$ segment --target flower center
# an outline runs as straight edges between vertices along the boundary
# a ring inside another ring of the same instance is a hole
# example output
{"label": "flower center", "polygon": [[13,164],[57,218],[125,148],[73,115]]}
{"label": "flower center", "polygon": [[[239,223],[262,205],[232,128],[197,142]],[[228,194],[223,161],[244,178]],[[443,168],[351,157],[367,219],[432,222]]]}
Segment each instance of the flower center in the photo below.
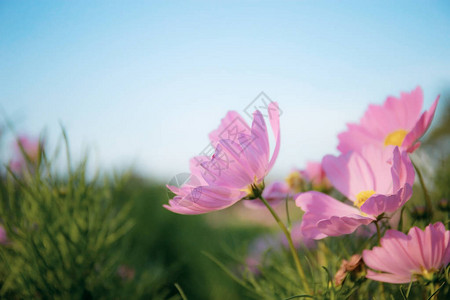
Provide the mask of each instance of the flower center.
{"label": "flower center", "polygon": [[247,193],[247,196],[243,199],[250,199],[248,200],[259,198],[261,195],[265,187],[265,184],[263,180],[261,183],[258,183],[257,177],[255,175],[254,182],[250,184],[241,190]]}
{"label": "flower center", "polygon": [[363,191],[357,194],[356,196],[356,200],[353,204],[359,208],[364,204],[366,200],[370,198],[376,192],[373,190],[366,190],[368,191]]}
{"label": "flower center", "polygon": [[429,270],[428,270],[423,267],[421,267],[421,272],[414,272],[413,275],[418,279],[421,277],[427,281],[433,281],[435,275],[439,270],[432,268]]}
{"label": "flower center", "polygon": [[404,139],[408,133],[406,130],[402,129],[398,129],[388,134],[386,138],[385,137],[384,145],[386,146],[390,145],[399,146],[399,148],[402,144]]}
{"label": "flower center", "polygon": [[302,191],[303,184],[304,182],[302,177],[301,176],[300,172],[294,171],[289,174],[285,180],[289,187],[294,193],[298,193]]}

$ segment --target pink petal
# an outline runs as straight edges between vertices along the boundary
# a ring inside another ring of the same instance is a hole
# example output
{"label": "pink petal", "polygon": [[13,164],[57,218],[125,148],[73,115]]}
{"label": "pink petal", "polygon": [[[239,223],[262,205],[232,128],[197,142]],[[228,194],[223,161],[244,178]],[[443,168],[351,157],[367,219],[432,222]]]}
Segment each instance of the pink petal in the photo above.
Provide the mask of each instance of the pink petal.
{"label": "pink petal", "polygon": [[418,268],[413,258],[409,253],[408,245],[409,237],[400,232],[393,230],[388,230],[387,232],[381,241],[382,247],[375,247],[371,250],[363,250],[363,258],[366,265],[373,269],[384,272],[391,273],[404,278],[410,278],[412,274],[412,270],[417,270]]}
{"label": "pink petal", "polygon": [[382,146],[385,136],[396,129],[401,128],[398,123],[395,117],[395,113],[387,109],[382,105],[377,105],[371,104],[368,108],[364,115],[360,120],[360,126],[370,133],[374,137],[378,140],[376,146]]}
{"label": "pink petal", "polygon": [[357,124],[348,123],[347,126],[347,131],[343,132],[338,135],[339,143],[337,149],[342,153],[346,153],[350,151],[354,151],[358,152],[366,145],[371,144],[375,144],[379,143],[379,139],[373,137],[371,133]]}
{"label": "pink petal", "polygon": [[193,189],[189,194],[184,197],[175,197],[169,201],[169,205],[162,205],[167,209],[176,213],[185,214],[200,214],[222,209],[229,207],[244,197],[245,193],[238,190],[234,190],[227,188],[214,186],[200,186]]}
{"label": "pink petal", "polygon": [[250,134],[250,128],[244,119],[240,115],[240,114],[235,111],[229,111],[226,116],[222,119],[218,129],[213,131],[209,134],[209,138],[215,147],[217,143],[221,140],[230,140],[237,143],[238,134]]}
{"label": "pink petal", "polygon": [[367,199],[364,203],[360,208],[362,212],[375,216],[379,215],[386,212],[393,212],[404,205],[412,196],[412,187],[407,183],[403,188],[399,189],[396,194],[387,195],[381,194],[376,194]]}
{"label": "pink petal", "polygon": [[392,270],[398,274],[411,274],[412,271],[419,271],[420,269],[414,260],[414,256],[411,251],[410,247],[411,237],[404,234],[404,233],[394,230],[388,230],[385,234],[381,241],[381,248],[376,247],[375,251],[384,251],[384,261],[387,266],[385,269],[379,269],[383,271],[388,271]]}
{"label": "pink petal", "polygon": [[353,201],[356,201],[356,195],[362,191],[373,190],[375,189],[375,184],[374,175],[371,170],[365,159],[355,152],[349,152],[349,153],[341,155],[337,157],[330,155],[325,156],[322,161],[322,165],[331,184],[343,194]]}
{"label": "pink petal", "polygon": [[322,185],[326,187],[328,187],[330,184],[323,168],[321,162],[318,162],[308,161],[305,170],[301,171],[300,172],[303,177],[308,181],[312,183],[313,187],[317,187]]}
{"label": "pink petal", "polygon": [[395,191],[393,189],[392,178],[392,174],[391,170],[395,147],[391,146],[384,147],[382,148],[371,145],[367,145],[361,149],[361,156],[365,159],[369,166],[371,170],[374,177],[374,186],[373,190],[381,194],[391,194]]}
{"label": "pink petal", "polygon": [[410,132],[406,136],[401,147],[408,148],[408,152],[411,152],[416,149],[415,144],[419,138],[423,136],[428,129],[434,117],[435,111],[439,100],[439,96],[438,96],[428,111],[425,111]]}
{"label": "pink petal", "polygon": [[320,220],[317,224],[320,231],[324,234],[328,236],[340,236],[340,235],[353,233],[360,225],[367,225],[374,221],[374,218],[365,217],[361,215],[353,215],[349,216],[332,216],[328,219],[324,220]]}
{"label": "pink petal", "polygon": [[445,239],[443,242],[445,249],[443,257],[443,265],[448,265],[450,262],[450,231],[446,230],[448,231],[445,231]]}
{"label": "pink petal", "polygon": [[416,263],[428,270],[434,268],[438,269],[442,268],[444,255],[447,246],[442,242],[445,241],[445,229],[442,223],[436,223],[436,224],[427,226],[424,231],[423,231],[416,227],[411,228],[408,234],[411,238],[410,248],[414,248],[415,254]]}
{"label": "pink petal", "polygon": [[413,279],[411,275],[401,275],[385,273],[378,273],[371,271],[373,270],[368,270],[367,273],[366,278],[377,281],[386,282],[386,283],[401,284],[408,283],[412,281],[416,281],[417,280]]}
{"label": "pink petal", "polygon": [[416,142],[411,146],[407,149],[408,153],[413,153],[414,151],[420,147],[421,143],[422,142],[418,141]]}
{"label": "pink petal", "polygon": [[362,216],[359,210],[354,207],[345,204],[325,194],[314,191],[299,194],[295,199],[296,205],[303,209],[305,212],[302,219],[302,231],[306,238],[320,239],[330,235],[334,236],[351,233],[359,226],[363,224],[366,225],[372,222],[375,218]]}
{"label": "pink petal", "polygon": [[279,111],[276,103],[270,103],[268,109],[269,117],[271,124],[271,126],[275,136],[276,144],[274,152],[269,163],[270,152],[268,135],[266,126],[262,115],[259,111],[255,111],[250,135],[243,134],[239,135],[239,140],[240,144],[243,149],[243,153],[248,161],[250,167],[257,179],[262,179],[269,172],[273,165],[278,154],[280,145],[279,132]]}
{"label": "pink petal", "polygon": [[237,144],[229,140],[220,140],[216,148],[216,151],[210,161],[201,163],[201,167],[203,168],[202,175],[205,181],[210,185],[216,185],[225,187],[241,189],[254,182],[253,174],[247,160],[241,155],[242,149],[239,144]]}
{"label": "pink petal", "polygon": [[394,128],[401,128],[407,130],[409,130],[414,127],[416,121],[419,117],[423,104],[423,90],[419,86],[414,90],[409,93],[402,92],[399,99],[392,97],[388,97],[384,105],[385,109],[390,112],[389,118],[394,119],[396,123]]}
{"label": "pink petal", "polygon": [[181,195],[179,194],[183,193],[183,189],[179,187],[168,185],[165,186],[173,193],[177,195]]}
{"label": "pink petal", "polygon": [[244,135],[240,135],[239,140],[242,150],[241,154],[245,157],[250,168],[249,169],[252,173],[254,178],[256,176],[257,179],[261,179],[265,177],[268,167],[268,156],[259,149],[257,143],[256,145],[256,140],[261,138],[253,135],[251,136]]}
{"label": "pink petal", "polygon": [[389,96],[383,105],[369,105],[368,109],[362,118],[360,124],[364,128],[374,136],[378,137],[380,141],[380,145],[382,145],[386,136],[390,133],[398,129],[411,130],[419,116],[422,107],[423,99],[423,93],[420,87],[418,87],[410,93],[401,93],[400,98]]}
{"label": "pink petal", "polygon": [[269,164],[267,172],[269,172],[272,168],[275,162],[279,152],[280,146],[280,129],[279,116],[280,114],[278,104],[275,102],[271,102],[268,109],[269,117],[273,133],[275,138],[276,144],[270,161]]}
{"label": "pink petal", "polygon": [[253,120],[251,132],[251,135],[256,149],[258,149],[262,156],[264,161],[267,162],[269,161],[270,153],[268,134],[265,122],[261,112],[255,111],[253,115]]}
{"label": "pink petal", "polygon": [[400,154],[398,147],[395,147],[393,154],[393,162],[391,170],[392,177],[393,183],[393,191],[396,191],[402,187],[407,184],[413,186],[415,178],[415,171],[413,166],[406,151],[404,151]]}
{"label": "pink petal", "polygon": [[189,163],[190,165],[191,177],[189,181],[191,185],[206,185],[206,181],[204,180],[202,175],[204,171],[204,169],[201,164],[211,160],[212,159],[206,156],[197,156],[192,158],[191,158]]}

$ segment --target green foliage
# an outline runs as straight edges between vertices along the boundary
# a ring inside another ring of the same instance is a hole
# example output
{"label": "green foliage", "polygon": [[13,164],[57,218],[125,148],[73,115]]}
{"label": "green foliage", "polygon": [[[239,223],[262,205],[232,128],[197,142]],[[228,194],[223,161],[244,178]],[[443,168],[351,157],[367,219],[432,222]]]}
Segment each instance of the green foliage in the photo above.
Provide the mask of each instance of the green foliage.
{"label": "green foliage", "polygon": [[132,176],[127,183],[119,198],[133,203],[133,208],[131,213],[134,217],[136,224],[124,239],[123,245],[127,254],[124,258],[126,264],[135,267],[137,271],[146,269],[153,262],[158,261],[169,273],[165,280],[165,286],[170,295],[179,295],[174,283],[179,285],[189,299],[201,300],[240,299],[244,291],[232,281],[206,257],[201,252],[205,251],[224,260],[234,251],[256,235],[262,233],[263,229],[252,226],[238,227],[211,226],[208,218],[214,219],[215,216],[225,212],[218,212],[207,215],[191,216],[178,215],[166,210],[162,206],[168,199],[166,186],[152,184],[139,177]]}
{"label": "green foliage", "polygon": [[232,273],[231,278],[244,287],[245,291],[241,299],[342,299],[356,299],[360,300],[371,299],[427,299],[430,294],[429,290],[431,285],[435,286],[436,290],[439,288],[437,299],[448,299],[450,282],[448,276],[450,266],[433,282],[413,282],[409,284],[398,285],[382,283],[368,280],[364,277],[366,272],[364,266],[356,272],[348,273],[342,284],[336,285],[334,277],[342,260],[349,259],[348,253],[359,253],[372,241],[363,237],[355,238],[355,236],[345,236],[325,239],[319,242],[316,248],[312,249],[301,248],[298,253],[306,271],[309,283],[313,288],[313,296],[302,289],[299,277],[295,270],[291,255],[287,250],[281,251],[270,250],[266,252],[256,273],[248,268],[242,268],[240,272],[234,272],[214,258],[210,258],[227,273]]}
{"label": "green foliage", "polygon": [[70,154],[66,151],[66,167],[57,166],[59,149],[48,159],[48,149],[41,149],[37,160],[31,159],[22,147],[22,154],[26,159],[25,169],[15,173],[7,167],[0,177],[0,224],[7,230],[8,242],[0,246],[0,297],[22,299],[27,298],[40,299],[182,299],[179,291],[183,290],[188,299],[208,299],[239,298],[242,289],[230,281],[205,257],[200,254],[203,249],[222,257],[227,249],[255,236],[261,229],[249,226],[245,228],[211,228],[205,216],[189,217],[176,215],[161,207],[168,199],[165,187],[131,174],[113,175],[90,174],[87,169],[87,158],[75,165],[70,161]]}
{"label": "green foliage", "polygon": [[[19,174],[11,171],[0,179],[0,216],[8,237],[8,244],[0,246],[1,274],[1,295],[8,298],[59,299],[105,299],[126,297],[122,292],[127,290],[127,282],[119,277],[117,271],[123,255],[119,246],[124,236],[132,229],[134,222],[130,215],[132,203],[119,203],[117,196],[125,182],[125,178],[118,176],[112,179],[96,175],[93,179],[88,179],[85,159],[73,169],[67,152],[68,172],[63,176],[58,176],[52,163],[47,159],[45,151],[41,151],[38,161],[31,161],[27,158],[26,167]],[[152,283],[153,278],[146,278],[146,284]],[[158,293],[159,287],[154,286],[154,294]],[[136,287],[141,286],[136,282]]]}

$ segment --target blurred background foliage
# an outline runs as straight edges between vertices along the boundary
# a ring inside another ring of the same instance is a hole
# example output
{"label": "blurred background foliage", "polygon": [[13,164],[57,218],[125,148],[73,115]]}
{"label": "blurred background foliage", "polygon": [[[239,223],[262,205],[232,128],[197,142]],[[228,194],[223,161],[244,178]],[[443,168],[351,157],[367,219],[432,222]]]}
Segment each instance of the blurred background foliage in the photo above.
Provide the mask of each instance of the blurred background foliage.
{"label": "blurred background foliage", "polygon": [[[170,197],[165,186],[153,179],[144,178],[133,172],[86,175],[87,158],[78,162],[71,162],[68,143],[55,151],[68,161],[62,171],[53,164],[57,155],[40,146],[38,157],[28,157],[24,148],[20,149],[25,158],[24,169],[13,171],[6,160],[1,173],[0,188],[0,219],[6,235],[0,246],[0,297],[13,299],[181,299],[176,283],[189,299],[286,299],[301,295],[292,261],[287,251],[267,248],[256,271],[244,265],[252,243],[258,237],[267,233],[278,234],[275,224],[266,211],[254,211],[240,204],[223,211],[197,216],[185,216],[172,213],[162,207]],[[433,216],[423,211],[424,195],[420,185],[416,184],[412,200],[407,203],[400,226],[406,231],[412,224],[424,227],[429,221],[448,220],[450,191],[449,143],[450,129],[450,107],[448,99],[443,99],[438,110],[439,117],[424,141],[420,151],[412,158],[422,171],[428,187],[433,206]],[[355,274],[349,274],[339,288],[335,286],[333,278],[342,262],[375,241],[363,235],[356,238],[352,236],[325,239],[311,249],[300,248],[302,260],[318,294],[326,298],[369,299],[384,289],[391,299],[401,299],[408,289],[407,285],[383,285],[363,280],[364,269]],[[420,299],[426,294],[419,285],[413,284],[409,299]],[[300,212],[290,203],[291,219],[300,220]],[[445,299],[449,290],[448,285],[440,292],[440,298]]]}

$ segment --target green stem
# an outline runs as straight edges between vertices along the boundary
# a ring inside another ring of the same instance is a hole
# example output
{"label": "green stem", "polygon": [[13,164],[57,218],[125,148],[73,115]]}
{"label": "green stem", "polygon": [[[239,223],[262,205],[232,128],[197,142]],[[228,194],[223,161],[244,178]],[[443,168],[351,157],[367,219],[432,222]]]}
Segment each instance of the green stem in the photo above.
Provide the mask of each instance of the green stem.
{"label": "green stem", "polygon": [[288,195],[285,199],[285,206],[287,218],[287,227],[290,232],[291,229],[291,223],[289,211],[289,197]]}
{"label": "green stem", "polygon": [[431,199],[428,192],[427,188],[426,188],[422,174],[417,166],[413,161],[412,163],[417,174],[423,191],[425,201],[426,209],[427,212],[430,219],[432,216],[432,206]]}
{"label": "green stem", "polygon": [[375,221],[376,228],[377,230],[377,235],[378,243],[381,247],[381,234],[380,227],[378,221],[379,220]]}
{"label": "green stem", "polygon": [[429,295],[428,300],[431,300],[438,299],[437,296],[440,290],[446,283],[447,282],[443,282],[438,288],[437,286],[438,284],[434,285],[436,284],[430,283],[429,285],[431,286],[429,287],[430,293],[430,297]]}
{"label": "green stem", "polygon": [[311,291],[308,284],[304,271],[302,267],[296,250],[293,244],[293,243],[290,232],[289,231],[281,220],[280,218],[267,201],[264,197],[260,196],[261,201],[263,202],[270,212],[284,233],[286,237],[293,257],[296,267],[298,274],[306,290],[311,295]]}
{"label": "green stem", "polygon": [[179,293],[182,299],[183,300],[187,300],[187,298],[184,292],[181,287],[180,287],[178,283],[175,283],[175,286]]}
{"label": "green stem", "polygon": [[430,283],[428,289],[429,289],[429,293],[430,293],[429,299],[437,299],[435,298],[435,294],[436,290],[435,287],[433,283]]}
{"label": "green stem", "polygon": [[385,291],[383,282],[380,281],[379,284],[380,284],[381,294],[382,297],[380,297],[384,300],[386,300]]}

